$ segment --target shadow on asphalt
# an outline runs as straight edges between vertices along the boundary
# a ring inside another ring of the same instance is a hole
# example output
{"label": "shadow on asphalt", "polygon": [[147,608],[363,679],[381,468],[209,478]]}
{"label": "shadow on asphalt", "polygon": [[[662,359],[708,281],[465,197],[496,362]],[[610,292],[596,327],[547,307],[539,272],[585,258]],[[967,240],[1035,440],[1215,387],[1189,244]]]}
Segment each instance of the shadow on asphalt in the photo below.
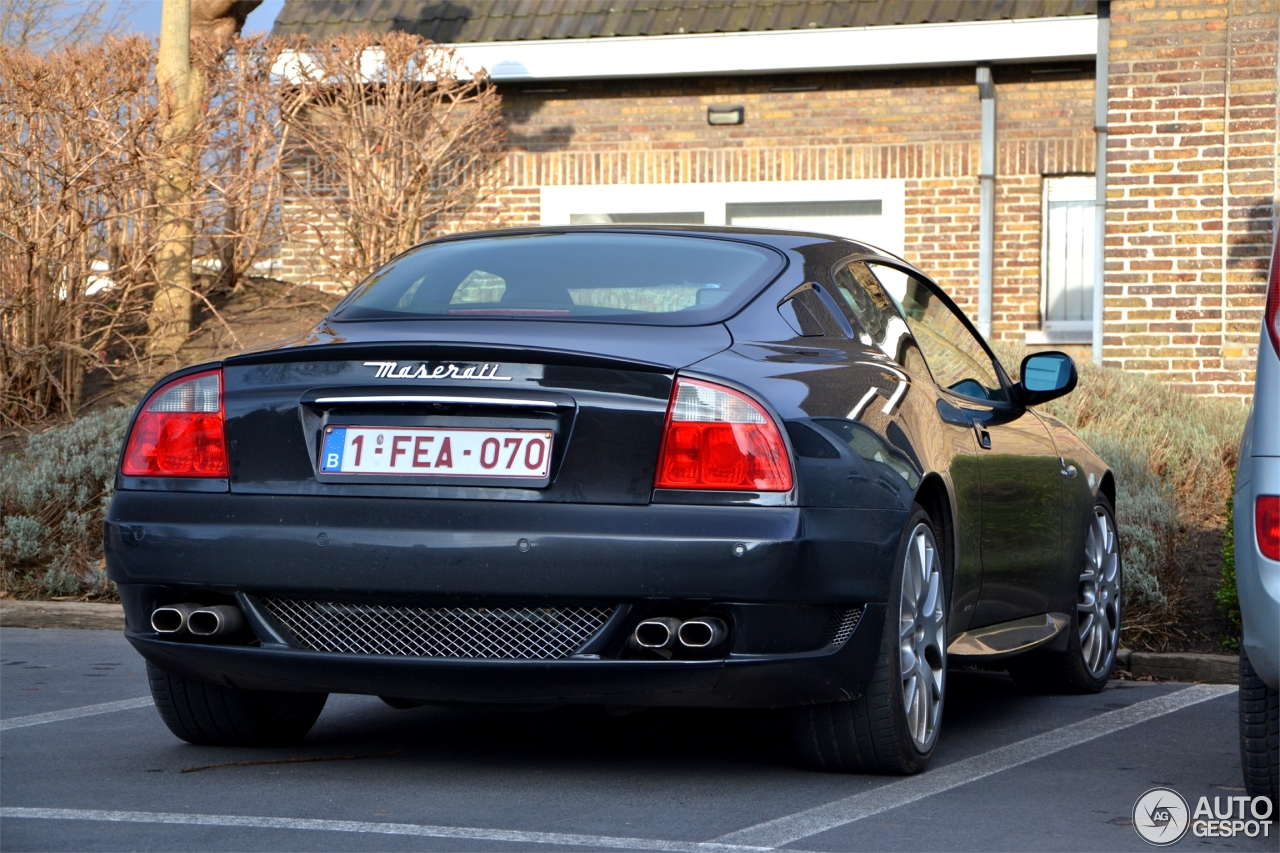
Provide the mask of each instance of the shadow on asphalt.
{"label": "shadow on asphalt", "polygon": [[[489,762],[517,770],[520,766],[625,765],[635,766],[684,765],[798,768],[791,746],[786,715],[784,711],[700,709],[649,709],[620,715],[595,706],[571,706],[541,710],[511,711],[498,708],[443,708],[427,706],[396,711],[370,698],[333,697],[315,729],[300,746],[285,750],[255,751],[251,754],[266,760],[293,755],[373,755],[395,749],[404,750],[404,758],[481,766]],[[962,737],[965,730],[999,728],[1003,719],[1026,715],[1026,703],[1036,701],[1017,690],[1006,676],[991,673],[951,672],[941,742]],[[214,761],[227,750],[188,747]]]}

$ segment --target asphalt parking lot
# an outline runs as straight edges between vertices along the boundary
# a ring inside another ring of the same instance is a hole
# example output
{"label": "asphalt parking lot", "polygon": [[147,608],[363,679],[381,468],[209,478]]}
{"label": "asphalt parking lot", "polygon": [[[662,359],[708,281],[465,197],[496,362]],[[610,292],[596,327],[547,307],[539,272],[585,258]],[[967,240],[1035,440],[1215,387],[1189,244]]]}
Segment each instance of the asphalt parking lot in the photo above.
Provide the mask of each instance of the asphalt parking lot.
{"label": "asphalt parking lot", "polygon": [[[1235,691],[1223,686],[1115,682],[1097,697],[1023,696],[1003,677],[966,673],[952,675],[941,742],[929,773],[907,779],[813,773],[794,765],[778,717],[765,712],[652,711],[614,718],[590,707],[523,713],[391,709],[373,697],[333,696],[308,740],[293,749],[263,750],[192,747],[171,736],[150,705],[142,659],[114,632],[0,628],[0,847],[4,850],[583,850],[730,851],[739,850],[1146,850],[1130,823],[1134,801],[1151,786],[1170,786],[1189,800],[1243,794],[1236,742]],[[1277,850],[1273,823],[1270,838],[1184,839],[1172,848]]]}

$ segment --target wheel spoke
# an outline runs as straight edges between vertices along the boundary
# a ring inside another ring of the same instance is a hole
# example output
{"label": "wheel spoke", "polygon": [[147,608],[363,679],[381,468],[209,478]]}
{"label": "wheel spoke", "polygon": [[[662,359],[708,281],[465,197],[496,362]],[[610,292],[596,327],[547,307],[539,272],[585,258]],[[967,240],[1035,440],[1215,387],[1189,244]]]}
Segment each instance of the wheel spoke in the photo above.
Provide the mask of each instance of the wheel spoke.
{"label": "wheel spoke", "polygon": [[1090,670],[1096,672],[1105,659],[1106,653],[1106,640],[1107,636],[1103,629],[1103,623],[1101,619],[1096,619],[1094,625],[1094,636],[1092,644],[1092,656]]}
{"label": "wheel spoke", "polygon": [[933,620],[939,604],[940,580],[938,573],[934,572],[929,575],[921,611],[922,620]]}
{"label": "wheel spoke", "polygon": [[918,728],[919,732],[918,739],[923,740],[933,723],[933,699],[929,685],[922,682],[921,688],[918,694],[919,699],[918,718]]}
{"label": "wheel spoke", "polygon": [[917,594],[922,591],[922,585],[930,569],[929,546],[923,531],[917,531],[915,538],[916,563],[913,572],[915,584],[914,590]]}
{"label": "wheel spoke", "polygon": [[1118,556],[1114,553],[1108,553],[1105,559],[1101,576],[1107,583],[1115,583],[1117,579],[1119,561]]}
{"label": "wheel spoke", "polygon": [[1083,643],[1092,627],[1094,619],[1094,611],[1091,609],[1080,608],[1078,612],[1079,614],[1079,635]]}

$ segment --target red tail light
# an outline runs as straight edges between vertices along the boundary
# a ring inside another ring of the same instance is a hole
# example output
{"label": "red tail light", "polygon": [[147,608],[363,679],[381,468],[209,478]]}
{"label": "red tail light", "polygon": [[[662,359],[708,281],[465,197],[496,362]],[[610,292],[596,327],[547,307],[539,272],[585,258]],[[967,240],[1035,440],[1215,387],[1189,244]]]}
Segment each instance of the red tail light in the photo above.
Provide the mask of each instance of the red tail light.
{"label": "red tail light", "polygon": [[762,407],[742,393],[707,382],[678,378],[668,412],[655,483],[655,488],[676,489],[774,492],[791,490],[793,481],[789,458],[779,429]]}
{"label": "red tail light", "polygon": [[229,477],[229,469],[224,432],[224,420],[221,389],[222,375],[220,369],[181,378],[162,387],[153,394],[135,423],[128,439],[122,470],[125,476],[160,477]]}
{"label": "red tail light", "polygon": [[1259,549],[1264,556],[1271,560],[1280,561],[1280,496],[1260,496],[1256,498],[1255,514],[1256,536]]}

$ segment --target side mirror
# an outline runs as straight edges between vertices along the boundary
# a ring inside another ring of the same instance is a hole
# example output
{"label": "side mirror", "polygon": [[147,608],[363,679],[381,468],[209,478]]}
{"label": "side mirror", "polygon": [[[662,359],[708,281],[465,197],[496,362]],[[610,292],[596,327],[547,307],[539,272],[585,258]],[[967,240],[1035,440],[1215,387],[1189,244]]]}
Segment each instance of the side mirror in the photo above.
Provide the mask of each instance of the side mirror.
{"label": "side mirror", "polygon": [[1072,391],[1077,385],[1078,377],[1075,365],[1071,357],[1063,352],[1037,352],[1026,357],[1022,362],[1020,372],[1021,380],[1015,388],[1018,402],[1025,406],[1036,405],[1062,396]]}

